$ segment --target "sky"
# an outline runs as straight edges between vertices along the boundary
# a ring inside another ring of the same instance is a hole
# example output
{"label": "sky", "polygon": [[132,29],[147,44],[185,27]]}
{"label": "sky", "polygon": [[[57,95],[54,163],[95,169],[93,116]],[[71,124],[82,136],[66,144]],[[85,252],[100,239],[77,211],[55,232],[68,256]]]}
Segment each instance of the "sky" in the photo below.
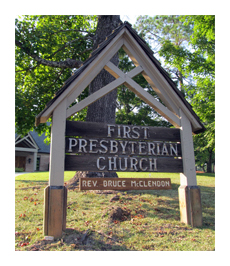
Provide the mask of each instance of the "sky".
{"label": "sky", "polygon": [[124,21],[128,21],[130,24],[134,25],[136,21],[136,20],[139,15],[120,15],[120,19],[124,22]]}

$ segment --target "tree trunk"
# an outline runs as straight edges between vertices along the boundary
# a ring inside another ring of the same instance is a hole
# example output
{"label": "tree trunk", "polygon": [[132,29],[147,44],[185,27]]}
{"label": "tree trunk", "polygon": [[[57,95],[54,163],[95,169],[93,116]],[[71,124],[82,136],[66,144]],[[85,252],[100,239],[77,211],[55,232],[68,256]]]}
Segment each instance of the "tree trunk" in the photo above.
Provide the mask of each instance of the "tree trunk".
{"label": "tree trunk", "polygon": [[207,173],[212,173],[212,152],[213,154],[212,150],[209,150],[209,159],[207,165]]}
{"label": "tree trunk", "polygon": [[[113,91],[106,95],[89,106],[88,107],[86,121],[91,122],[116,123],[115,122],[116,101],[117,95],[117,90],[113,90]],[[94,51],[102,41],[103,42],[106,38],[118,26],[121,21],[119,15],[105,15],[103,16],[98,16],[98,22],[97,29],[95,35],[95,41],[93,47]],[[114,77],[105,70],[102,70],[98,75],[92,82],[89,87],[89,95],[93,93],[111,82],[115,79]],[[75,176],[68,182],[67,186],[73,186],[73,184],[78,182],[79,177],[118,177],[116,173],[104,172],[91,172],[85,171],[87,172],[76,172]],[[110,60],[118,67],[119,60],[118,53]]]}
{"label": "tree trunk", "polygon": [[[117,90],[113,90],[113,91],[106,95],[89,106],[88,108],[86,121],[92,122],[115,123],[116,100],[117,96]],[[94,51],[102,41],[103,42],[106,38],[118,26],[120,22],[120,15],[111,15],[109,16],[99,16],[98,20],[98,24],[95,36],[95,42],[93,46]],[[108,84],[115,80],[115,78],[105,70],[102,70],[96,78],[92,82],[89,87],[89,94],[91,94]],[[117,67],[119,62],[118,53],[111,60]]]}

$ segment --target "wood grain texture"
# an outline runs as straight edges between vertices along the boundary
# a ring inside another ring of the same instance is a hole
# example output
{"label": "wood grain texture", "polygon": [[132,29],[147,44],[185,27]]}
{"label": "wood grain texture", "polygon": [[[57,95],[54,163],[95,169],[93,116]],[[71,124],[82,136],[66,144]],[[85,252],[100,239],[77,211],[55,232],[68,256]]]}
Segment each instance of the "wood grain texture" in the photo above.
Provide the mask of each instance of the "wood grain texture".
{"label": "wood grain texture", "polygon": [[49,186],[47,186],[44,190],[44,202],[43,217],[43,232],[45,236],[48,235],[48,221],[49,205]]}
{"label": "wood grain texture", "polygon": [[[92,171],[124,172],[172,172],[179,173],[183,172],[183,168],[182,159],[178,159],[162,157],[157,158],[158,157],[130,157],[114,156],[114,157],[106,155],[101,156],[89,155],[66,155],[65,160],[65,170],[70,171]],[[156,167],[153,163],[155,158],[156,160]],[[151,160],[152,160],[152,166],[150,166]]]}
{"label": "wood grain texture", "polygon": [[[145,139],[145,129],[141,126],[128,125],[122,125],[112,124],[111,128],[113,128],[115,132],[111,132],[111,137],[108,137],[108,124],[102,123],[89,122],[73,121],[66,121],[66,136],[75,136],[99,138],[117,138],[118,132],[118,126],[120,126],[120,135],[119,139],[127,139],[127,134],[125,134],[126,138],[124,138],[124,126],[127,128],[125,128],[126,132],[129,126],[131,131],[129,135],[131,137],[128,139],[136,139],[137,134],[132,133],[134,129],[136,131],[140,134],[139,140]],[[167,141],[180,142],[180,129],[176,128],[152,127],[148,127],[147,131],[147,140],[160,141]],[[140,130],[136,128],[139,126]]]}
{"label": "wood grain texture", "polygon": [[49,204],[48,223],[48,234],[49,236],[53,236],[56,240],[56,238],[60,238],[62,237],[63,219],[63,196],[64,192],[63,189],[52,189],[50,186],[49,188]]}

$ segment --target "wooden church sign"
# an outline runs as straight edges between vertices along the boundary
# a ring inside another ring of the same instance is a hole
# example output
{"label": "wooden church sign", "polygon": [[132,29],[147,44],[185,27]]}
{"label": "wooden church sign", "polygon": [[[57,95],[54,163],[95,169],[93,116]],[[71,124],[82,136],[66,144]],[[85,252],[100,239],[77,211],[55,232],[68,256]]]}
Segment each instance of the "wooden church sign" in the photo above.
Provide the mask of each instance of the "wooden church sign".
{"label": "wooden church sign", "polygon": [[[65,229],[67,196],[64,184],[64,169],[102,171],[148,171],[180,172],[179,200],[181,221],[192,226],[202,226],[202,219],[200,193],[196,178],[194,151],[192,134],[197,134],[205,130],[203,125],[186,100],[157,60],[143,39],[141,39],[128,22],[121,24],[100,45],[84,63],[65,83],[46,107],[36,118],[35,124],[44,123],[52,116],[51,147],[49,185],[45,190],[44,234],[49,236],[60,237]],[[66,121],[68,118],[91,104],[118,87],[123,84],[166,119],[176,128],[172,129],[124,125],[115,125]],[[100,72],[103,68],[113,75],[116,79],[104,87],[72,106],[71,105],[75,100]],[[132,60],[136,67],[127,73],[123,72],[110,61],[121,47]],[[163,104],[157,100],[134,81],[133,77],[141,73],[161,100]],[[145,183],[137,181],[139,185]],[[151,184],[146,181],[145,185]]]}

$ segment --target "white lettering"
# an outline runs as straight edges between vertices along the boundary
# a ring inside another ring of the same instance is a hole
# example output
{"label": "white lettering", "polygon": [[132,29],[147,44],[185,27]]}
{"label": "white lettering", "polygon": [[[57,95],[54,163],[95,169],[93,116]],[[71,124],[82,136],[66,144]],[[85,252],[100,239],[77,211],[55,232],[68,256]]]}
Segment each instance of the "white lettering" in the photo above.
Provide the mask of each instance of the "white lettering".
{"label": "white lettering", "polygon": [[100,142],[100,146],[105,149],[103,150],[105,151],[101,150],[100,149],[100,153],[106,153],[108,150],[108,148],[104,145],[101,143],[106,142],[108,145],[108,141],[104,140],[101,140]]}
{"label": "white lettering", "polygon": [[157,155],[160,155],[160,149],[159,145],[161,144],[157,143]]}
{"label": "white lettering", "polygon": [[148,160],[145,158],[141,158],[139,164],[139,166],[142,171],[146,171],[147,169],[147,167],[143,168],[142,163],[145,159],[146,162]]}
{"label": "white lettering", "polygon": [[148,155],[155,155],[154,148],[155,150],[155,144],[151,142],[148,142]]}
{"label": "white lettering", "polygon": [[162,149],[162,154],[160,155],[164,155],[164,153],[167,153],[165,155],[169,155],[167,148],[165,143],[164,142]]}
{"label": "white lettering", "polygon": [[[117,170],[116,163],[116,158],[118,157],[108,157],[109,161],[109,170],[116,170]],[[112,165],[113,165],[113,169],[112,169]],[[113,162],[112,160],[113,158]]]}
{"label": "white lettering", "polygon": [[97,153],[98,151],[99,150],[96,151],[91,150],[94,148],[92,147],[96,147],[96,143],[92,143],[94,142],[98,142],[98,140],[92,139],[88,140],[90,141],[90,149],[89,153]]}
{"label": "white lettering", "polygon": [[[68,152],[72,152],[72,147],[76,146],[77,144],[77,139],[73,138],[69,138],[69,148]],[[73,142],[74,140],[74,144]]]}
{"label": "white lettering", "polygon": [[118,149],[118,148],[117,145],[118,147],[118,142],[115,140],[111,140],[110,143],[110,153],[117,153]]}
{"label": "white lettering", "polygon": [[[145,155],[146,153],[147,152],[142,152],[142,150],[146,148],[146,142],[139,142],[139,154],[141,155]],[[144,146],[143,147],[143,145],[144,145]]]}
{"label": "white lettering", "polygon": [[173,155],[172,152],[173,151],[177,157],[178,155],[177,146],[176,142],[175,145],[174,143],[175,147],[174,149],[173,144],[170,144],[170,155]]}
{"label": "white lettering", "polygon": [[121,135],[120,127],[122,126],[118,125],[118,135],[119,139],[121,136],[120,133]]}
{"label": "white lettering", "polygon": [[[149,158],[149,163],[150,171],[158,171],[157,170],[157,160],[155,157],[154,160],[153,158],[154,162],[152,162],[152,158]],[[154,170],[152,168],[152,166],[154,166]]]}
{"label": "white lettering", "polygon": [[113,125],[108,125],[108,133],[107,137],[111,137],[111,132],[114,132],[114,128],[110,128],[115,126]]}
{"label": "white lettering", "polygon": [[147,129],[149,129],[149,127],[142,127],[144,130],[144,139],[147,139]]}
{"label": "white lettering", "polygon": [[130,127],[125,125],[124,127],[123,125],[123,138],[130,138],[130,135],[129,134],[131,130]]}
{"label": "white lettering", "polygon": [[129,158],[125,157],[124,159],[125,163],[125,168],[122,168],[121,166],[121,162],[122,158],[119,157],[119,168],[122,172],[123,171],[127,170],[127,159]]}
{"label": "white lettering", "polygon": [[129,141],[124,141],[124,143],[123,145],[123,141],[119,141],[120,144],[122,148],[122,154],[126,154],[125,149],[128,142]]}
{"label": "white lettering", "polygon": [[132,170],[138,171],[137,167],[136,166],[138,162],[139,161],[135,158],[131,157],[130,160],[130,170],[134,171]]}
{"label": "white lettering", "polygon": [[132,135],[132,138],[138,139],[140,136],[139,132],[135,130],[135,128],[139,130],[140,130],[140,127],[136,126],[135,125],[132,129],[132,132],[136,134],[136,136],[134,135]]}
{"label": "white lettering", "polygon": [[97,168],[100,170],[104,170],[105,168],[105,166],[101,167],[100,166],[100,159],[106,160],[105,159],[105,157],[99,157],[97,160]]}
{"label": "white lettering", "polygon": [[[84,139],[79,139],[79,151],[77,152],[82,152],[82,147],[84,151],[86,154],[87,152],[85,148],[87,145],[87,141]],[[84,141],[84,145],[83,143]]]}
{"label": "white lettering", "polygon": [[132,186],[136,187],[137,183],[136,185],[136,181],[131,181],[131,187],[134,187]]}
{"label": "white lettering", "polygon": [[131,154],[135,154],[134,148],[134,144],[138,143],[137,142],[131,141],[128,142],[131,144]]}

